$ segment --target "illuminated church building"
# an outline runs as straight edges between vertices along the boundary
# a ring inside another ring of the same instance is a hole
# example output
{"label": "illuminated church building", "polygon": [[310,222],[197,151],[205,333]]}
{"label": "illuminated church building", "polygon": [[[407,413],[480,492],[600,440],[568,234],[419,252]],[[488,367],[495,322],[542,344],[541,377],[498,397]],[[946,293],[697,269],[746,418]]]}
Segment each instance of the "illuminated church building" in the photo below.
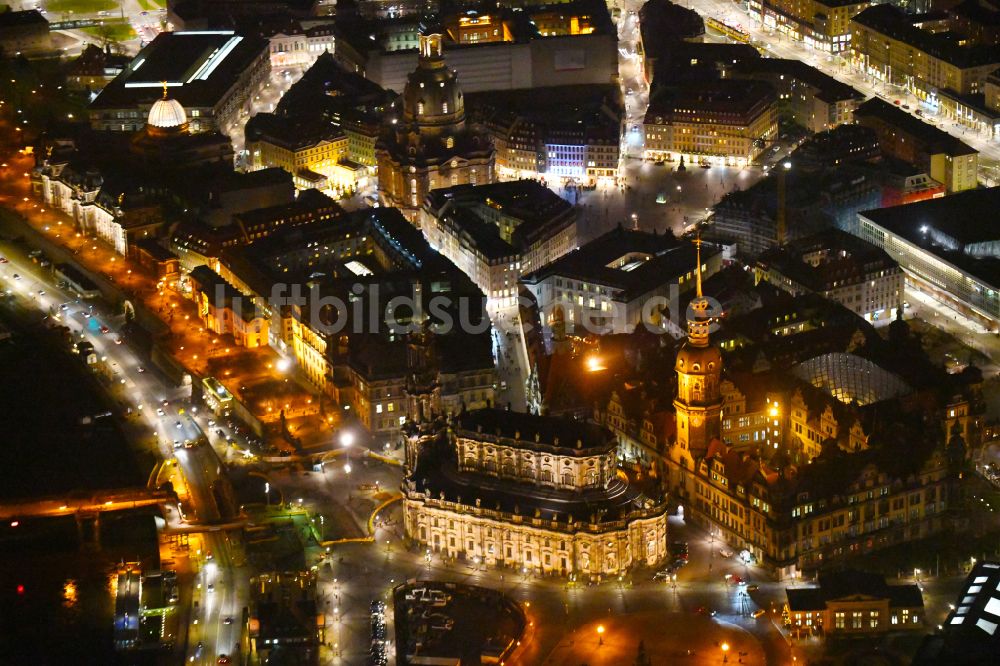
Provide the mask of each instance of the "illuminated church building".
{"label": "illuminated church building", "polygon": [[722,357],[718,348],[710,344],[711,319],[708,300],[702,295],[700,245],[698,241],[698,258],[696,296],[690,305],[693,317],[688,320],[688,339],[677,354],[675,365],[678,382],[677,395],[674,401],[677,427],[677,441],[674,450],[676,462],[687,469],[693,469],[694,462],[706,455],[713,440],[721,443],[721,420],[723,400],[720,389],[722,366]]}
{"label": "illuminated church building", "polygon": [[494,181],[494,148],[488,135],[467,127],[464,100],[455,72],[447,67],[443,55],[442,34],[438,29],[424,27],[419,38],[418,68],[409,75],[401,100],[402,112],[391,118],[376,148],[380,195],[383,205],[398,207],[412,222],[430,190],[462,184],[486,184]]}

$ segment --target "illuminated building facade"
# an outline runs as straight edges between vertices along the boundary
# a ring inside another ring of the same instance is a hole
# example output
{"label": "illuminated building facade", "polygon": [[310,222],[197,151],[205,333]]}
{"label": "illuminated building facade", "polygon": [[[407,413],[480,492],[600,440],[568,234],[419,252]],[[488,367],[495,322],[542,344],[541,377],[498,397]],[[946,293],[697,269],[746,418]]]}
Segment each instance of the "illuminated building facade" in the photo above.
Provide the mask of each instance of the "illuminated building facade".
{"label": "illuminated building facade", "polygon": [[494,181],[494,150],[489,136],[466,127],[465,102],[454,71],[445,66],[441,32],[428,26],[420,37],[419,67],[409,76],[402,98],[401,117],[394,117],[376,147],[380,197],[384,205],[398,207],[410,219],[414,219],[428,192],[433,189],[463,184],[486,184]]}
{"label": "illuminated building facade", "polygon": [[853,17],[874,4],[869,0],[748,0],[748,10],[751,17],[765,26],[815,49],[831,53],[839,53],[850,49],[852,36],[850,22]]}
{"label": "illuminated building facade", "polygon": [[543,574],[585,576],[595,580],[624,573],[635,566],[655,566],[666,558],[667,504],[645,497],[616,472],[616,441],[608,430],[593,424],[557,417],[538,416],[495,409],[481,409],[458,413],[445,432],[427,425],[408,425],[406,442],[407,476],[404,482],[404,529],[409,538],[434,552],[496,566],[506,566]]}
{"label": "illuminated building facade", "polygon": [[255,308],[252,302],[207,266],[199,266],[190,272],[189,279],[191,288],[190,295],[197,305],[198,315],[206,329],[218,334],[231,334],[237,346],[255,348],[268,345],[269,319]]}
{"label": "illuminated building facade", "polygon": [[944,116],[966,123],[966,114],[958,111],[969,104],[969,97],[983,94],[987,77],[1000,67],[1000,56],[994,48],[969,42],[933,23],[922,25],[922,16],[911,16],[895,6],[884,4],[871,7],[853,18],[851,22],[851,58],[853,66],[867,76],[905,88],[931,106],[939,106]]}
{"label": "illuminated building facade", "polygon": [[924,631],[924,605],[920,586],[916,584],[886,584],[883,576],[848,570],[844,571],[820,574],[818,587],[786,588],[787,601],[783,611],[784,624],[797,634],[820,632],[829,637],[878,635],[899,631]]}
{"label": "illuminated building facade", "polygon": [[326,122],[285,117],[267,113],[253,115],[245,128],[246,148],[249,154],[248,168],[255,170],[278,166],[295,176],[298,189],[312,189],[317,182],[321,185],[315,189],[328,189],[342,192],[347,189],[339,166],[348,156],[348,138],[346,133]]}
{"label": "illuminated building facade", "polygon": [[[201,169],[215,171],[232,169],[233,151],[229,138],[216,132],[192,133],[185,108],[164,89],[161,97],[150,109],[145,126],[122,141],[113,144],[108,153],[115,158],[110,166],[91,163],[82,157],[77,163],[47,160],[40,173],[43,198],[47,204],[66,212],[83,232],[95,234],[122,255],[129,254],[131,245],[137,240],[155,238],[163,224],[162,201],[163,184],[177,178],[182,171]],[[138,175],[144,172],[151,174],[147,181],[139,182]]]}
{"label": "illuminated building facade", "polygon": [[794,577],[848,554],[864,553],[907,540],[923,538],[944,528],[950,475],[954,472],[948,461],[952,451],[965,449],[953,440],[945,445],[926,433],[922,415],[915,422],[901,421],[899,427],[911,428],[913,434],[855,452],[843,451],[839,445],[822,442],[819,454],[807,464],[793,464],[783,443],[788,406],[768,400],[760,426],[777,435],[760,454],[723,443],[722,422],[725,402],[722,393],[720,352],[708,342],[713,313],[708,312],[707,301],[697,298],[691,303],[688,340],[677,354],[678,389],[674,405],[677,421],[676,439],[665,458],[669,486],[684,505],[686,518],[705,524],[712,532],[783,577]]}
{"label": "illuminated building facade", "polygon": [[772,87],[764,82],[731,80],[727,79],[684,86],[673,95],[664,95],[660,100],[654,95],[645,116],[643,127],[645,138],[644,158],[648,159],[677,161],[683,158],[688,164],[701,163],[740,166],[748,166],[778,136],[777,97]]}
{"label": "illuminated building facade", "polygon": [[894,318],[896,309],[902,307],[904,284],[903,270],[884,251],[855,236],[839,230],[829,230],[810,237],[798,239],[763,254],[757,260],[756,274],[759,280],[764,280],[794,295],[802,293],[817,293],[842,305],[868,320],[889,322]]}
{"label": "illuminated building facade", "polygon": [[577,247],[577,210],[554,192],[535,181],[524,180],[477,186],[462,186],[432,191],[426,199],[420,215],[420,226],[428,242],[470,277],[496,306],[507,306],[515,304],[518,291],[518,279],[535,268],[549,264]]}
{"label": "illuminated building facade", "polygon": [[236,122],[241,112],[248,109],[250,99],[271,73],[267,39],[243,36],[230,31],[162,32],[140,52],[124,71],[108,84],[91,104],[89,116],[93,129],[126,132],[141,129],[151,107],[160,97],[163,81],[168,86],[171,97],[185,107],[192,132],[215,129],[224,132]]}
{"label": "illuminated building facade", "polygon": [[[293,357],[303,373],[320,392],[346,406],[351,415],[381,441],[391,441],[407,418],[418,420],[492,404],[496,379],[490,326],[481,326],[484,299],[481,291],[449,261],[431,248],[417,229],[391,207],[345,213],[304,224],[290,224],[250,244],[241,243],[223,248],[218,273],[270,319],[269,345]],[[393,298],[418,298],[421,313],[436,315],[429,307],[430,299],[447,295],[446,308],[453,322],[468,321],[478,331],[437,330],[432,321],[405,308],[393,312]],[[289,296],[289,285],[298,285],[306,303],[273,304],[271,296],[276,286],[280,295]],[[394,312],[394,323],[386,318]]]}
{"label": "illuminated building facade", "polygon": [[620,89],[618,85],[577,85],[521,90],[475,93],[468,96],[467,103],[471,115],[484,126],[492,137],[496,150],[496,172],[499,179],[542,179],[554,183],[577,182],[590,185],[598,183],[613,184],[618,176],[623,112]]}

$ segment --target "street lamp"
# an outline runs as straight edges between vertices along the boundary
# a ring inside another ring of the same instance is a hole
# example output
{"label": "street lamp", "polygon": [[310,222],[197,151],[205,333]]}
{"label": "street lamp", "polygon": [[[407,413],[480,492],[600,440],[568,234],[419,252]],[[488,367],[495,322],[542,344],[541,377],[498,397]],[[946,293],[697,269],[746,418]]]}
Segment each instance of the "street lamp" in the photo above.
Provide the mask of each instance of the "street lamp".
{"label": "street lamp", "polygon": [[265,482],[265,492],[266,506],[269,506],[269,498],[270,486],[269,482]]}
{"label": "street lamp", "polygon": [[602,646],[603,644],[603,635],[605,632],[605,627],[602,625],[598,625],[597,629],[596,629],[599,639],[599,645]]}
{"label": "street lamp", "polygon": [[340,432],[339,440],[341,445],[345,451],[347,459],[344,468],[346,474],[351,474],[350,455],[350,449],[354,441],[354,434],[350,431],[344,430]]}
{"label": "street lamp", "polygon": [[723,642],[720,647],[723,653],[723,663],[728,663],[728,652],[730,648],[729,644],[727,642]]}

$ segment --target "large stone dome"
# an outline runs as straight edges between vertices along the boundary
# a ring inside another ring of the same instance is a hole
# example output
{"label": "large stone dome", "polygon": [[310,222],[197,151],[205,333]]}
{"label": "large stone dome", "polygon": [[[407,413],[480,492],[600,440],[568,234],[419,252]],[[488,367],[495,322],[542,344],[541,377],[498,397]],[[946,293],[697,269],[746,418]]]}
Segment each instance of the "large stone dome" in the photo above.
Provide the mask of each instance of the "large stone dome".
{"label": "large stone dome", "polygon": [[147,126],[163,129],[173,129],[183,127],[187,122],[187,118],[185,110],[181,104],[175,99],[165,97],[156,101],[151,108],[147,120]]}
{"label": "large stone dome", "polygon": [[403,94],[404,120],[408,123],[415,123],[425,129],[448,128],[460,129],[464,122],[464,99],[455,73],[446,66],[443,56],[440,34],[420,35],[420,51],[418,68],[408,75],[408,80]]}

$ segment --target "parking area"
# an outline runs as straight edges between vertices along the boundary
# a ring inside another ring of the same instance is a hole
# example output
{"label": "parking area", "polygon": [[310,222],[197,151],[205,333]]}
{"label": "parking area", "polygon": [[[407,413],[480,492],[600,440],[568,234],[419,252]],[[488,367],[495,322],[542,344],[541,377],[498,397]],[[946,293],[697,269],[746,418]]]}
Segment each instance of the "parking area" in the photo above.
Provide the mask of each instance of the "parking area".
{"label": "parking area", "polygon": [[396,631],[397,664],[410,663],[414,657],[434,658],[463,664],[498,663],[523,634],[526,622],[519,606],[498,591],[482,587],[449,583],[415,581],[395,588],[393,596]]}

